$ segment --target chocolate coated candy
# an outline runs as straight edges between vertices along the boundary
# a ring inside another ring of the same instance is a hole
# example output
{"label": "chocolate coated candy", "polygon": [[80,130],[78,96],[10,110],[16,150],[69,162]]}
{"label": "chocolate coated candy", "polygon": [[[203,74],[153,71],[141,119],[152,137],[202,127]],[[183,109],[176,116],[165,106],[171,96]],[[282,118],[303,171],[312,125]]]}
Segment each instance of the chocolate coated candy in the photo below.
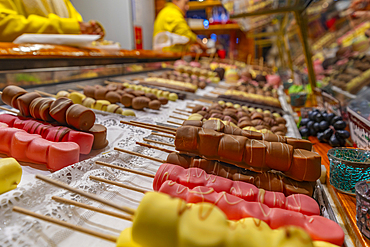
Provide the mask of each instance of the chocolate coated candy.
{"label": "chocolate coated candy", "polygon": [[109,101],[110,103],[114,104],[118,102],[120,102],[121,97],[120,94],[119,94],[116,92],[110,91],[112,92],[108,92],[105,96],[105,99]]}
{"label": "chocolate coated candy", "polygon": [[140,96],[139,97],[135,97],[132,101],[132,108],[138,110],[144,109],[145,108],[149,106],[150,99],[146,97]]}
{"label": "chocolate coated candy", "polygon": [[287,143],[293,146],[295,150],[296,149],[304,149],[308,151],[310,151],[312,150],[312,146],[313,144],[308,140],[293,138],[289,137],[288,139],[287,137]]}
{"label": "chocolate coated candy", "polygon": [[18,109],[17,98],[22,95],[26,93],[27,93],[27,91],[20,87],[12,85],[5,87],[2,93],[2,101],[6,104],[13,107],[14,108]]}
{"label": "chocolate coated candy", "polygon": [[37,98],[41,97],[41,95],[35,92],[31,92],[22,95],[17,98],[17,102],[18,108],[16,109],[19,109],[21,114],[22,115],[26,117],[32,116],[30,114],[30,105],[33,100]]}
{"label": "chocolate coated candy", "polygon": [[174,164],[178,165],[185,168],[189,168],[189,166],[191,162],[191,157],[187,155],[175,152],[171,153],[167,156],[167,163]]}
{"label": "chocolate coated candy", "polygon": [[83,92],[86,97],[95,98],[95,87],[87,85],[87,86],[84,87]]}
{"label": "chocolate coated candy", "polygon": [[69,99],[64,97],[60,97],[62,98],[59,98],[53,102],[52,103],[50,107],[50,111],[49,112],[51,117],[61,124],[67,124],[66,119],[66,113],[69,107],[73,105],[73,104],[72,100]]}
{"label": "chocolate coated candy", "polygon": [[202,121],[196,120],[186,120],[183,122],[183,126],[189,126],[202,127],[203,123]]}
{"label": "chocolate coated candy", "polygon": [[106,139],[107,133],[107,128],[104,126],[100,124],[94,124],[93,127],[87,132],[94,135],[94,140],[93,144],[92,149],[101,149],[107,146],[108,144],[108,140]]}
{"label": "chocolate coated candy", "polygon": [[208,120],[203,123],[203,128],[208,129],[214,130],[220,132],[224,132],[225,125],[219,120]]}
{"label": "chocolate coated candy", "polygon": [[190,152],[192,151],[197,152],[198,150],[198,132],[200,128],[189,126],[182,126],[177,129],[176,134],[175,142],[176,150]]}
{"label": "chocolate coated candy", "polygon": [[122,95],[120,102],[126,107],[131,107],[132,105],[132,100],[136,97],[130,94],[126,93]]}
{"label": "chocolate coated candy", "polygon": [[97,100],[105,100],[106,98],[106,94],[108,93],[108,89],[104,88],[98,88],[100,89],[96,89],[94,94],[94,98]]}
{"label": "chocolate coated candy", "polygon": [[161,102],[158,100],[152,100],[148,103],[150,104],[148,105],[150,109],[157,110],[159,110],[161,106]]}
{"label": "chocolate coated candy", "polygon": [[204,128],[199,130],[199,148],[198,150],[200,154],[208,158],[213,158],[218,157],[218,150],[220,141],[224,134],[210,129],[204,129]]}
{"label": "chocolate coated candy", "polygon": [[293,157],[293,150],[294,152],[293,146],[279,142],[263,142],[265,143],[267,148],[266,153],[266,165],[273,169],[280,171],[288,171],[291,166]]}
{"label": "chocolate coated candy", "polygon": [[95,115],[93,111],[81,105],[75,104],[68,108],[68,109],[66,113],[66,120],[68,124],[76,128],[77,129],[86,131],[90,129],[91,129],[94,124],[95,120]]}
{"label": "chocolate coated candy", "polygon": [[248,139],[246,142],[244,156],[244,162],[253,167],[259,169],[268,169],[268,167],[265,163],[266,153],[267,148],[265,142],[258,140]]}
{"label": "chocolate coated candy", "polygon": [[240,162],[242,161],[245,148],[245,144],[247,140],[247,138],[242,136],[226,135],[220,140],[218,151],[218,154],[222,160],[226,160],[231,161]]}
{"label": "chocolate coated candy", "polygon": [[289,170],[285,174],[290,177],[296,180],[301,181],[315,181],[320,178],[321,172],[321,156],[313,152],[301,149],[295,149],[294,152],[292,164]]}

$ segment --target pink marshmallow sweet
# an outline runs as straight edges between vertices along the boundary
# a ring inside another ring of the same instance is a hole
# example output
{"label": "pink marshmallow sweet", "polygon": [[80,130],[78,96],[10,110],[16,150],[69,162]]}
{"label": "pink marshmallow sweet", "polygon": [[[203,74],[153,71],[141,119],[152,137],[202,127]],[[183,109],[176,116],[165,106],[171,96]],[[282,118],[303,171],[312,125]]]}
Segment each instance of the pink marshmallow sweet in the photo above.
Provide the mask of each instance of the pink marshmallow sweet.
{"label": "pink marshmallow sweet", "polygon": [[79,160],[79,156],[80,150],[79,146],[75,143],[71,142],[55,142],[50,145],[48,156],[48,160],[47,167],[53,171],[61,169],[71,164],[77,163]]}
{"label": "pink marshmallow sweet", "polygon": [[47,164],[48,160],[49,147],[51,146],[52,142],[49,141],[41,138],[39,138],[33,140],[28,147],[28,151],[26,154],[27,158],[37,163],[40,163]]}
{"label": "pink marshmallow sweet", "polygon": [[12,157],[18,160],[26,160],[27,158],[26,153],[27,155],[29,145],[34,139],[39,138],[43,138],[39,135],[34,134],[30,134],[26,132],[18,132],[13,135],[10,148],[10,153]]}
{"label": "pink marshmallow sweet", "polygon": [[0,148],[0,152],[3,153],[9,154],[10,152],[11,142],[13,137],[15,133],[20,132],[28,133],[23,130],[18,129],[14,128],[0,128],[0,144],[1,142]]}

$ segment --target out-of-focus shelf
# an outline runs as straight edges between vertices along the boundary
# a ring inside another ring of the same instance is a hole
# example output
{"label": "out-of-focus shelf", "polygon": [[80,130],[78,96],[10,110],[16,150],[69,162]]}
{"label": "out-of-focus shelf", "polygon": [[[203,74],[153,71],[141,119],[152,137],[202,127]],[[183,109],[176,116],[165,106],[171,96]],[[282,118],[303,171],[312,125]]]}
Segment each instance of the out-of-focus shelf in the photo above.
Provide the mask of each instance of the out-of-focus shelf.
{"label": "out-of-focus shelf", "polygon": [[197,1],[193,1],[189,2],[189,10],[193,10],[202,9],[209,7],[213,7],[222,6],[222,5],[221,1],[213,0],[206,0],[201,2]]}
{"label": "out-of-focus shelf", "polygon": [[190,29],[194,32],[207,31],[221,31],[234,30],[238,30],[240,29],[239,24],[235,23],[231,23],[233,24],[223,24],[211,25],[207,28],[201,27],[196,27]]}

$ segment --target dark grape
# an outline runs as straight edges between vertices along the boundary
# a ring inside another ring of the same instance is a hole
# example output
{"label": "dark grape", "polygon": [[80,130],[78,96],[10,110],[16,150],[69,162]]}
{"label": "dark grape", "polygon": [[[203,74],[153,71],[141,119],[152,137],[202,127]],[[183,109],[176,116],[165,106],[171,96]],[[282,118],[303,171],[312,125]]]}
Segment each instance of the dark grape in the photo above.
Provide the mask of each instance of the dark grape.
{"label": "dark grape", "polygon": [[332,135],[334,131],[333,130],[329,128],[330,129],[326,129],[323,133],[324,133],[324,138],[327,142],[331,136]]}
{"label": "dark grape", "polygon": [[315,112],[320,112],[320,110],[316,108],[312,110]]}
{"label": "dark grape", "polygon": [[337,130],[336,133],[341,137],[345,139],[349,138],[350,137],[350,133],[346,130]]}
{"label": "dark grape", "polygon": [[317,112],[313,112],[313,114],[312,112],[310,116],[309,114],[309,119],[315,121],[316,119],[316,115],[319,113]]}
{"label": "dark grape", "polygon": [[325,141],[324,134],[323,132],[318,132],[317,135],[317,137],[320,142],[324,142]]}
{"label": "dark grape", "polygon": [[333,126],[336,130],[341,130],[345,128],[346,127],[346,123],[343,121],[338,121],[334,123]]}
{"label": "dark grape", "polygon": [[309,118],[303,118],[302,120],[301,118],[300,126],[306,126],[307,124],[310,120]]}
{"label": "dark grape", "polygon": [[320,128],[322,131],[326,130],[329,126],[328,122],[324,120],[320,122]]}
{"label": "dark grape", "polygon": [[320,124],[316,122],[315,124],[314,122],[313,128],[316,132],[319,131],[320,131]]}
{"label": "dark grape", "polygon": [[322,113],[322,115],[325,121],[326,119],[327,121],[327,116],[328,114],[326,113]]}
{"label": "dark grape", "polygon": [[327,114],[327,111],[326,110],[322,110],[321,113],[322,115]]}
{"label": "dark grape", "polygon": [[315,118],[316,122],[322,122],[320,121],[324,120],[321,114],[319,113],[317,114],[316,114]]}
{"label": "dark grape", "polygon": [[340,145],[340,143],[335,134],[334,134],[330,137],[329,142],[329,144],[334,147],[336,147]]}
{"label": "dark grape", "polygon": [[309,121],[306,126],[308,127],[306,128],[310,128],[308,129],[312,128],[315,122],[313,121]]}
{"label": "dark grape", "polygon": [[310,128],[309,131],[309,135],[312,136],[316,136],[317,134],[317,130],[316,132],[314,128]]}
{"label": "dark grape", "polygon": [[328,123],[331,123],[331,121],[335,116],[335,114],[333,113],[329,113],[328,115],[327,113],[326,120]]}
{"label": "dark grape", "polygon": [[309,129],[305,128],[301,128],[303,129],[300,129],[300,133],[302,137],[308,137],[309,135],[309,131],[310,133]]}
{"label": "dark grape", "polygon": [[330,124],[333,125],[335,124],[333,123],[335,123],[342,120],[342,117],[338,116],[336,116],[331,120]]}
{"label": "dark grape", "polygon": [[309,112],[308,113],[308,117],[307,118],[311,119],[313,117],[311,115],[314,113],[311,111]]}

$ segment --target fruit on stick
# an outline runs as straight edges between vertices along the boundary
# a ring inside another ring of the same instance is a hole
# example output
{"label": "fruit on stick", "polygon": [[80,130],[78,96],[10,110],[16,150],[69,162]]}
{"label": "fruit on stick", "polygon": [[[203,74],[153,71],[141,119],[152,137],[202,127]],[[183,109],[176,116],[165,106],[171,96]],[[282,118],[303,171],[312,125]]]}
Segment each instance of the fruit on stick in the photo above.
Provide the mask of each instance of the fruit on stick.
{"label": "fruit on stick", "polygon": [[0,159],[0,194],[2,194],[8,191],[15,189],[20,182],[21,181],[22,173],[22,169],[16,159],[12,158],[4,158]]}

